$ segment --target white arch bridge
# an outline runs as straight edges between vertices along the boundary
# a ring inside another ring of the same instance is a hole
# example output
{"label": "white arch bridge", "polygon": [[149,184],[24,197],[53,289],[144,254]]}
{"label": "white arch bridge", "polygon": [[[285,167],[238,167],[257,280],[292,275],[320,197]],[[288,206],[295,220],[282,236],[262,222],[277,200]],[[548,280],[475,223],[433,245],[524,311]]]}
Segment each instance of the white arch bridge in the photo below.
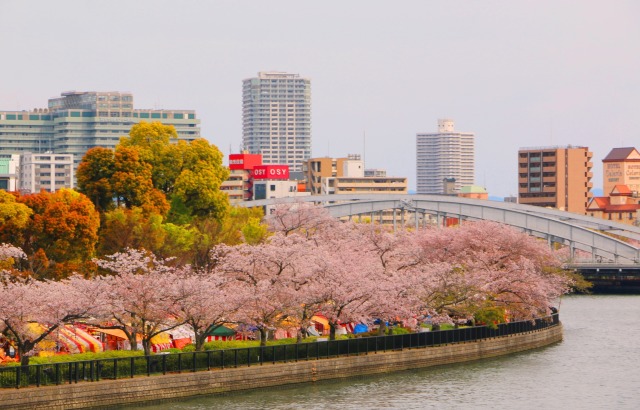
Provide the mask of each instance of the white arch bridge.
{"label": "white arch bridge", "polygon": [[589,263],[611,264],[640,267],[640,249],[624,240],[631,239],[640,241],[640,228],[611,221],[550,209],[519,204],[436,195],[395,195],[361,194],[359,195],[330,195],[269,199],[243,202],[239,205],[245,207],[266,207],[282,203],[303,202],[311,202],[324,205],[334,217],[365,217],[372,222],[377,220],[381,221],[386,218],[394,224],[409,224],[419,228],[428,224],[440,226],[449,218],[457,218],[460,222],[478,220],[489,220],[510,225],[527,233],[547,240],[549,244],[558,243],[568,246],[574,259],[576,249],[590,254]]}

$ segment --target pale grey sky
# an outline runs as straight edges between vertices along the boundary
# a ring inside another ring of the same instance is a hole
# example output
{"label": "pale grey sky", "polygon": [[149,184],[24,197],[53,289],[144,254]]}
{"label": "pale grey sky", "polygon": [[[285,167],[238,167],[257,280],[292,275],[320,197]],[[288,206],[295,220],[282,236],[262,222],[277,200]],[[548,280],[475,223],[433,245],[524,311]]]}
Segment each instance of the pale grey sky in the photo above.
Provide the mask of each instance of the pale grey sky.
{"label": "pale grey sky", "polygon": [[44,108],[48,99],[68,90],[133,91],[136,108],[197,109],[203,135],[227,154],[241,145],[241,81],[262,71],[276,70],[297,73],[312,79],[312,132],[314,156],[344,156],[350,153],[362,153],[366,133],[366,167],[386,168],[390,176],[408,176],[411,190],[415,188],[415,133],[435,131],[438,118],[454,118],[458,130],[476,132],[476,184],[485,186],[493,196],[517,194],[517,151],[519,147],[575,144],[589,146],[594,153],[594,187],[602,187],[601,160],[615,146],[640,146],[640,5],[639,1],[545,0],[519,1],[388,1],[356,0],[295,1],[95,0],[0,0],[0,110]]}

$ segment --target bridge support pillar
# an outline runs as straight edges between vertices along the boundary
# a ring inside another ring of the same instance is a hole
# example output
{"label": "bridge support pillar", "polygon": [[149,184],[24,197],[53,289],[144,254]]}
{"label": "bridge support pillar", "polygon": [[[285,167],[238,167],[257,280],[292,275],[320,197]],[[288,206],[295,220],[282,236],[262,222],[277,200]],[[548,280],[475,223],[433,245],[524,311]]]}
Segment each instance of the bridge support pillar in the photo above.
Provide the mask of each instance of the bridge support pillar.
{"label": "bridge support pillar", "polygon": [[575,243],[574,241],[570,241],[569,243],[570,253],[570,259],[573,260],[575,259]]}
{"label": "bridge support pillar", "polygon": [[393,208],[393,228],[394,234],[397,230],[397,221],[396,223],[397,215],[396,208]]}

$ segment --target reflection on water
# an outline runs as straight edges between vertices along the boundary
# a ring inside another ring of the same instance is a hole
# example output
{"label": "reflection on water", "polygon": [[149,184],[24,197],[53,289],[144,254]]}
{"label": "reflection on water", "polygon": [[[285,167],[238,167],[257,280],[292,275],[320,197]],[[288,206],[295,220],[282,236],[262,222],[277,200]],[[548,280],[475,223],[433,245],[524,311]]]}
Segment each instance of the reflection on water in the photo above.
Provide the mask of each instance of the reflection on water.
{"label": "reflection on water", "polygon": [[640,296],[627,295],[623,296],[603,295],[599,296],[572,296],[563,298],[560,308],[561,319],[564,326],[564,341],[553,346],[503,357],[391,374],[316,383],[197,398],[177,402],[156,403],[148,407],[156,409],[208,409],[213,408],[236,409],[371,409],[375,408],[396,409],[454,408],[493,409],[640,409]]}

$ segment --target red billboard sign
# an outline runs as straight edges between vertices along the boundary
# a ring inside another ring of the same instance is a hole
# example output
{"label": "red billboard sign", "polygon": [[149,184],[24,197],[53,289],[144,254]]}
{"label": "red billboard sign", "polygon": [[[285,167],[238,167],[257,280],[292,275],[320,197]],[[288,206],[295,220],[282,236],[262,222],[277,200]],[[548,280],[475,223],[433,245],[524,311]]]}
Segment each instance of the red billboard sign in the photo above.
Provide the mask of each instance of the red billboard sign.
{"label": "red billboard sign", "polygon": [[258,165],[253,168],[253,177],[255,180],[266,179],[270,179],[289,180],[289,165]]}
{"label": "red billboard sign", "polygon": [[256,166],[262,164],[262,154],[229,154],[229,169],[234,170],[251,170]]}

